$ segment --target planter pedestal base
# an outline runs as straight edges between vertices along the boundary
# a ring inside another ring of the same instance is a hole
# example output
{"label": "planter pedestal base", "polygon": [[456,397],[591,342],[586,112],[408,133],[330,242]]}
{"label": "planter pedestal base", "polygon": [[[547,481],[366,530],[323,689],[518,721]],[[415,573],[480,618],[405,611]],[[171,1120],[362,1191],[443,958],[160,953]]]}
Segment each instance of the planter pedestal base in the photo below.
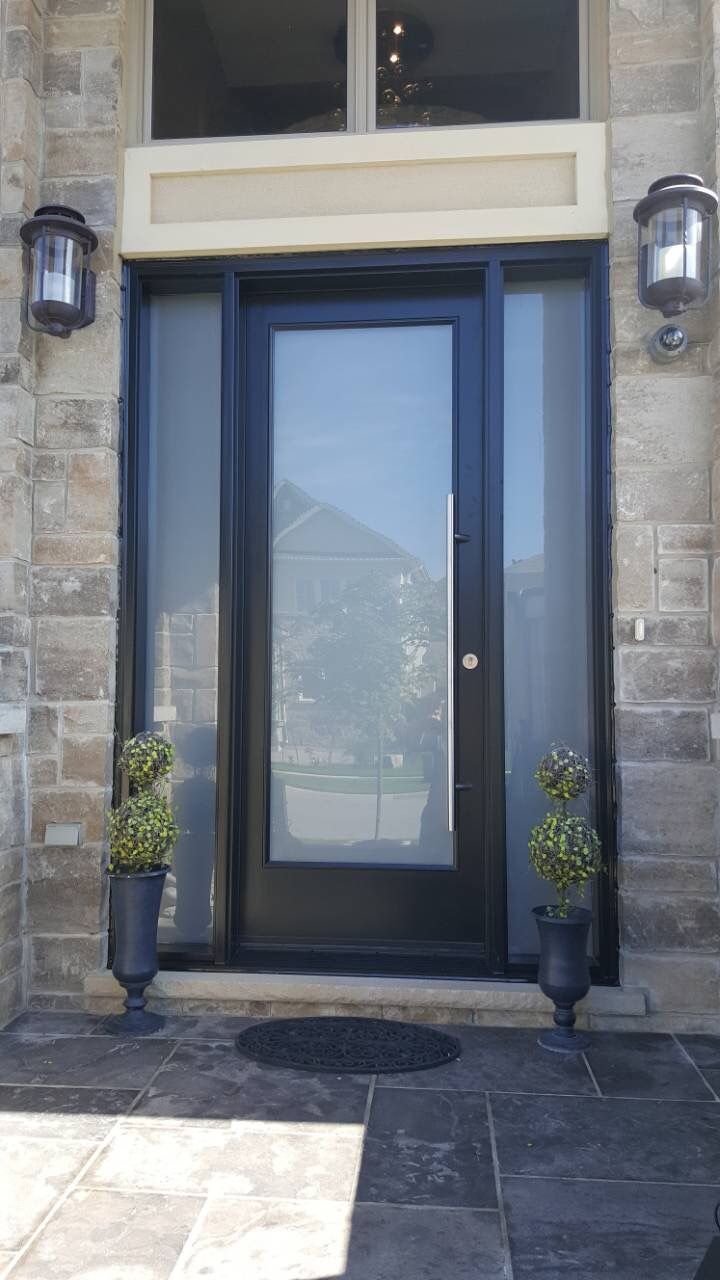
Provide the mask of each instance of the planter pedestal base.
{"label": "planter pedestal base", "polygon": [[143,1010],[133,1009],[128,1009],[125,1013],[113,1016],[104,1021],[102,1028],[103,1032],[114,1035],[125,1035],[131,1037],[137,1037],[154,1034],[164,1027],[166,1021],[163,1016]]}
{"label": "planter pedestal base", "polygon": [[545,1049],[553,1052],[566,1054],[581,1053],[590,1048],[590,1041],[588,1037],[574,1031],[566,1031],[556,1028],[541,1032],[538,1037],[538,1044]]}

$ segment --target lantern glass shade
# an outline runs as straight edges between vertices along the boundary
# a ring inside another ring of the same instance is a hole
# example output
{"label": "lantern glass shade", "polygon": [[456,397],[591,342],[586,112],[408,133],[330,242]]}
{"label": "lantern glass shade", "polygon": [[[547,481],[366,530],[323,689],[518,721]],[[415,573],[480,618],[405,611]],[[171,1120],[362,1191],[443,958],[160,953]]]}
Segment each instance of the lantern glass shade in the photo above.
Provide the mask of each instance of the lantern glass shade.
{"label": "lantern glass shade", "polygon": [[680,315],[690,307],[703,305],[707,300],[710,290],[712,225],[718,203],[716,194],[704,187],[701,180],[693,175],[673,175],[652,185],[647,195],[635,208],[639,239],[638,274],[638,291],[640,302],[646,307],[660,311],[667,317]]}
{"label": "lantern glass shade", "polygon": [[84,247],[79,241],[65,234],[46,233],[39,236],[33,247],[32,264],[28,303],[32,318],[44,329],[56,326],[66,329],[77,328],[81,320],[83,312]]}
{"label": "lantern glass shade", "polygon": [[90,266],[90,257],[98,243],[96,233],[86,226],[83,215],[65,206],[43,206],[20,227],[20,236],[26,247],[26,269],[25,280],[27,321],[31,328],[61,337],[68,337],[73,330],[81,328],[92,322],[95,314],[95,278]]}

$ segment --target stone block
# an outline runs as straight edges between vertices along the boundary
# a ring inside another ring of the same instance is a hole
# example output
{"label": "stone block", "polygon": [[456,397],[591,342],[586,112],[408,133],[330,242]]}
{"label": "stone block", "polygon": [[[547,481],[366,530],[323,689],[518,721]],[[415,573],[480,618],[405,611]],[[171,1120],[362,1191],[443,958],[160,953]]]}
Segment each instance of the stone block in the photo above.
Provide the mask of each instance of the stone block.
{"label": "stone block", "polygon": [[27,857],[27,927],[30,933],[55,934],[97,934],[106,927],[108,891],[107,878],[103,873],[103,856],[100,848],[64,849],[59,848],[45,849],[29,849]]}
{"label": "stone block", "polygon": [[22,298],[23,288],[22,265],[22,252],[12,247],[0,248],[0,298]]}
{"label": "stone block", "polygon": [[66,485],[64,480],[35,481],[33,496],[33,525],[35,531],[58,531],[63,529],[65,524],[66,502]]}
{"label": "stone block", "polygon": [[[645,615],[645,643],[654,646],[706,646],[709,641],[709,618],[707,613],[690,615]],[[628,616],[618,615],[616,619],[617,644],[636,645],[634,636],[635,614]]]}
{"label": "stone block", "polygon": [[66,730],[62,746],[62,781],[90,784],[104,787],[112,784],[112,740],[108,735],[77,736],[68,734]]}
{"label": "stone block", "polygon": [[659,763],[655,764],[625,764],[620,768],[619,841],[623,855],[644,853],[675,856],[694,856],[712,859],[717,856],[716,824],[720,791],[718,784],[718,772],[713,766],[704,764]]}
{"label": "stone block", "polygon": [[57,534],[39,535],[33,539],[33,561],[35,565],[48,564],[77,565],[87,564],[117,565],[119,552],[118,539],[114,534]]}
{"label": "stone block", "polygon": [[707,560],[698,557],[690,558],[660,558],[658,584],[660,610],[680,612],[685,611],[694,612],[709,608],[709,568]]}
{"label": "stone block", "polygon": [[111,619],[86,619],[55,618],[39,620],[37,626],[35,692],[42,698],[102,701],[112,698],[114,691],[114,665],[115,625]]}
{"label": "stone block", "polygon": [[611,37],[609,45],[609,59],[611,66],[636,66],[640,64],[691,61],[700,57],[701,49],[700,32],[692,26],[682,30],[666,30],[662,28],[618,32]]}
{"label": "stone block", "polygon": [[67,936],[33,935],[30,940],[30,987],[33,992],[82,992],[84,977],[106,961],[107,943],[104,933],[85,936]]}
{"label": "stone block", "polygon": [[645,647],[638,645],[634,647],[622,646],[619,650],[619,689],[621,701],[636,702],[711,702],[717,697],[717,653],[711,649]]}
{"label": "stone block", "polygon": [[76,532],[104,531],[113,534],[117,532],[119,516],[118,509],[119,500],[116,456],[107,451],[92,453],[70,453],[68,466],[67,523]]}
{"label": "stone block", "polygon": [[0,562],[0,612],[16,612],[21,614],[27,612],[29,596],[29,569],[27,564],[14,561]]}
{"label": "stone block", "polygon": [[[83,210],[87,221],[93,228],[102,227],[108,228],[114,226],[117,218],[117,186],[115,177],[72,177],[45,179],[42,184],[43,200],[48,203],[63,203]],[[78,383],[68,382],[64,387],[57,382],[51,389],[63,390],[69,387],[75,388]],[[100,395],[106,388],[101,385],[97,388]],[[76,340],[81,333],[76,333],[72,340]],[[48,342],[54,341],[51,337]]]}
{"label": "stone block", "polygon": [[615,408],[613,428],[617,466],[657,466],[677,463],[687,465],[708,463],[712,455],[712,379],[707,376],[669,380],[652,376],[622,377],[615,378],[614,389]]}
{"label": "stone block", "polygon": [[0,888],[0,939],[3,943],[21,934],[23,919],[23,904],[22,885],[18,882]]}
{"label": "stone block", "polygon": [[616,737],[618,760],[625,761],[680,760],[710,760],[709,716],[706,708],[692,708],[625,706],[616,708]]}
{"label": "stone block", "polygon": [[20,649],[0,650],[0,701],[12,703],[22,702],[27,697],[29,690],[29,672],[27,651]]}
{"label": "stone block", "polygon": [[678,29],[697,26],[699,22],[699,0],[663,0],[663,22],[668,28]]}
{"label": "stone block", "polygon": [[696,121],[692,116],[647,116],[639,117],[620,117],[611,121],[612,169],[613,197],[617,200],[637,200],[646,193],[649,186],[658,174],[677,172],[703,172],[704,157]]}
{"label": "stone block", "polygon": [[717,902],[703,897],[677,896],[667,899],[647,895],[642,898],[624,893],[621,897],[621,940],[630,950],[655,953],[674,951],[686,951],[715,954],[720,950],[720,909]]}
{"label": "stone block", "polygon": [[28,734],[28,750],[32,753],[36,752],[42,754],[55,753],[57,749],[59,726],[59,708],[52,706],[33,705],[29,707]]}
{"label": "stone block", "polygon": [[101,47],[87,50],[83,55],[84,71],[84,91],[89,99],[99,99],[116,108],[121,87],[122,67],[118,49],[111,47]]}
{"label": "stone block", "polygon": [[658,550],[661,554],[686,552],[707,553],[713,550],[714,538],[714,527],[710,524],[660,524],[657,529],[658,543]]}
{"label": "stone block", "polygon": [[620,65],[611,66],[610,79],[610,117],[637,116],[691,112],[698,110],[700,85],[699,65],[697,61],[677,61],[668,63],[650,63],[643,65],[628,66]]}
{"label": "stone block", "polygon": [[648,522],[702,523],[710,518],[710,482],[707,468],[689,468],[678,466],[671,468],[659,468],[652,470],[618,470],[615,477],[615,490],[617,515],[620,520]]}
{"label": "stone block", "polygon": [[62,452],[41,451],[35,450],[33,457],[33,477],[38,480],[63,480],[66,474],[66,455]]}
{"label": "stone block", "polygon": [[653,528],[648,525],[621,525],[616,530],[616,566],[617,604],[620,609],[653,609],[655,602],[654,546]]}
{"label": "stone block", "polygon": [[177,669],[192,668],[195,661],[195,645],[192,633],[184,635],[180,634],[172,634],[166,637],[164,646],[167,651],[170,666]]}
{"label": "stone block", "polygon": [[10,1022],[25,1006],[25,974],[22,962],[22,950],[21,948],[19,963],[13,970],[0,979],[0,1028]]}
{"label": "stone block", "polygon": [[46,148],[45,171],[46,179],[61,179],[67,174],[95,177],[115,173],[118,162],[118,140],[116,132],[110,129],[85,129],[74,130],[47,129],[46,134]]}
{"label": "stone block", "polygon": [[3,89],[2,114],[0,118],[0,154],[4,163],[25,162],[38,174],[41,169],[41,147],[42,121],[40,103],[31,85],[25,79],[15,79],[4,82]]}
{"label": "stone block", "polygon": [[82,94],[82,80],[81,75],[82,65],[80,52],[70,47],[58,52],[52,51],[46,52],[44,58],[44,88],[47,96],[55,95]]}
{"label": "stone block", "polygon": [[115,614],[117,606],[117,574],[113,569],[105,567],[66,567],[34,566],[31,570],[31,614],[35,616],[56,616],[77,617]]}
{"label": "stone block", "polygon": [[0,757],[0,848],[9,849],[22,845],[26,837],[25,811],[26,793],[25,777],[22,758],[16,755]]}
{"label": "stone block", "polygon": [[53,786],[58,785],[59,764],[57,756],[33,755],[28,756],[28,780],[31,788]]}
{"label": "stone block", "polygon": [[31,842],[37,844],[43,844],[46,825],[50,823],[83,823],[86,844],[101,843],[104,837],[107,794],[103,789],[67,787],[36,789],[31,796]]}
{"label": "stone block", "polygon": [[30,641],[30,630],[28,618],[14,614],[0,615],[0,647],[4,646],[18,648],[24,648],[28,646]]}
{"label": "stone block", "polygon": [[616,32],[633,31],[646,28],[661,27],[663,20],[663,0],[610,0],[609,18],[610,22],[610,31],[613,36]]}
{"label": "stone block", "polygon": [[51,18],[45,21],[45,42],[48,49],[80,50],[84,48],[97,49],[108,46],[120,46],[123,39],[123,29],[119,17],[114,15],[104,16],[83,15],[82,17]]}
{"label": "stone block", "polygon": [[651,1011],[703,1012],[717,1011],[720,1003],[720,966],[717,958],[709,956],[685,956],[681,954],[651,955],[637,955],[629,952],[621,956],[621,969],[623,985],[644,987],[648,993],[648,1004]]}
{"label": "stone block", "polygon": [[23,387],[15,385],[0,386],[0,437],[20,439],[31,445],[34,441],[34,399]]}
{"label": "stone block", "polygon": [[66,95],[46,99],[45,106],[45,123],[47,129],[78,129],[84,124],[84,98],[80,95]]}
{"label": "stone block", "polygon": [[7,0],[6,7],[6,24],[8,28],[19,27],[27,27],[39,43],[43,39],[43,24],[40,10],[33,0]]}
{"label": "stone block", "polygon": [[114,706],[106,702],[82,702],[78,703],[66,703],[63,708],[63,733],[83,735],[104,734],[111,732],[113,727],[114,713]]}
{"label": "stone block", "polygon": [[718,891],[718,871],[716,862],[698,858],[677,859],[645,856],[641,857],[623,857],[619,866],[620,883],[625,890],[640,897],[644,901],[648,895],[689,894],[707,899],[716,896]]}
{"label": "stone block", "polygon": [[20,882],[23,877],[24,857],[22,849],[16,848],[0,852],[0,887]]}
{"label": "stone block", "polygon": [[0,559],[9,559],[15,557],[25,560],[30,560],[30,544],[32,520],[32,508],[31,485],[25,478],[11,474],[0,474]]}
{"label": "stone block", "polygon": [[118,434],[118,404],[116,399],[109,399],[43,396],[37,400],[36,444],[39,448],[64,449],[81,449],[103,447],[117,448]]}

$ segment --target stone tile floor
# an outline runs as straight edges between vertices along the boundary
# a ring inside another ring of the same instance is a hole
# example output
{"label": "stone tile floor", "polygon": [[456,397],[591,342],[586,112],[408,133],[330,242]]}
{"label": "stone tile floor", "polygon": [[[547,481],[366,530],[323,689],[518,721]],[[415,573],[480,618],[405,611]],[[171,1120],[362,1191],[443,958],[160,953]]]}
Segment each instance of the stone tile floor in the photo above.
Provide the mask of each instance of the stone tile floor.
{"label": "stone tile floor", "polygon": [[221,1017],[169,1018],[160,1037],[124,1042],[103,1033],[103,1020],[80,1014],[25,1014],[0,1035],[0,1275],[22,1280],[480,1280],[692,1280],[713,1233],[713,1213],[720,1187],[720,1037],[595,1033],[587,1057],[565,1061],[539,1049],[534,1031],[460,1027],[461,1060],[431,1072],[373,1078],[318,1075],[255,1066],[237,1055],[231,1038],[248,1020]]}

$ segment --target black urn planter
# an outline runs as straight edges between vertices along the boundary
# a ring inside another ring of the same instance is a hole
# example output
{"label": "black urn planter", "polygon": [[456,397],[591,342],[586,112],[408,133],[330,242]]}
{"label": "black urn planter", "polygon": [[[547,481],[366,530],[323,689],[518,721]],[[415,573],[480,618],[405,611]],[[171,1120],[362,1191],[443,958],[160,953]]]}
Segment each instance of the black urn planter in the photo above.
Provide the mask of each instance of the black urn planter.
{"label": "black urn planter", "polygon": [[548,907],[542,906],[534,909],[540,937],[540,961],[538,981],[541,990],[555,1005],[553,1029],[541,1032],[537,1042],[544,1048],[561,1053],[578,1053],[589,1047],[589,1039],[573,1030],[576,1019],[574,1005],[586,995],[591,986],[587,950],[588,933],[592,920],[592,912],[585,908],[576,907],[565,917],[548,914]]}
{"label": "black urn planter", "polygon": [[115,978],[126,990],[125,1013],[107,1020],[103,1028],[115,1034],[144,1035],[157,1031],[164,1023],[163,1017],[146,1011],[145,989],[158,972],[157,935],[160,905],[168,867],[156,870],[132,873],[109,873],[115,940],[115,950],[112,971]]}

